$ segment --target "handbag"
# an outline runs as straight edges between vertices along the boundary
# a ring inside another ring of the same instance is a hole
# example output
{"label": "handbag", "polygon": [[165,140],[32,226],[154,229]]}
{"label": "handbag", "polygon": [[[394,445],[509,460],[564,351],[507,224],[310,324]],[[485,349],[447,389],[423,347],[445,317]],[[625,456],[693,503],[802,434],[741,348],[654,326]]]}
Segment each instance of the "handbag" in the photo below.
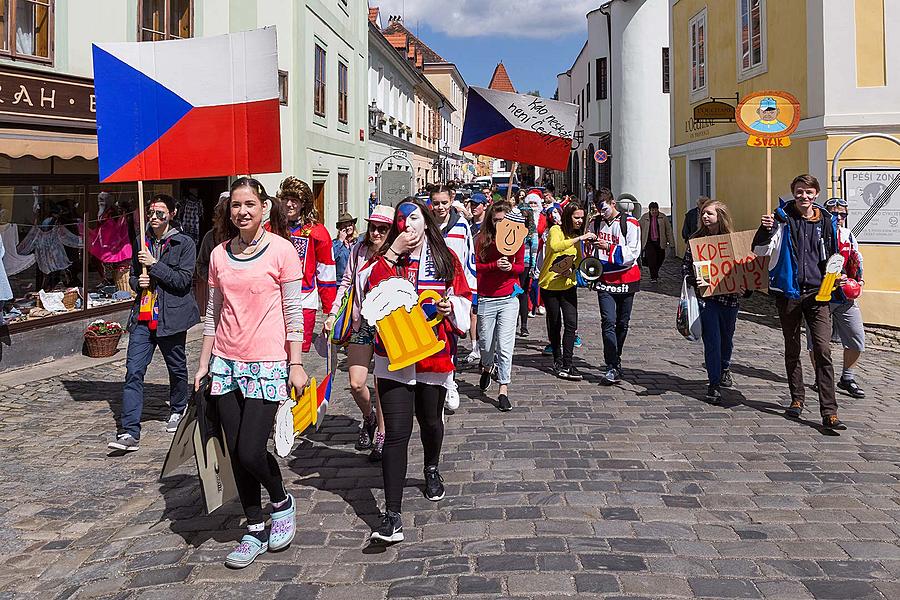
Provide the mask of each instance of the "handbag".
{"label": "handbag", "polygon": [[355,297],[355,286],[351,285],[348,290],[343,299],[340,307],[336,315],[335,321],[331,331],[331,341],[333,345],[343,346],[348,343],[352,334],[352,309]]}
{"label": "handbag", "polygon": [[693,286],[688,283],[688,279],[686,276],[683,281],[681,294],[677,308],[676,319],[676,327],[681,335],[686,339],[690,341],[696,341],[702,338],[702,330],[700,318],[700,310],[699,303]]}

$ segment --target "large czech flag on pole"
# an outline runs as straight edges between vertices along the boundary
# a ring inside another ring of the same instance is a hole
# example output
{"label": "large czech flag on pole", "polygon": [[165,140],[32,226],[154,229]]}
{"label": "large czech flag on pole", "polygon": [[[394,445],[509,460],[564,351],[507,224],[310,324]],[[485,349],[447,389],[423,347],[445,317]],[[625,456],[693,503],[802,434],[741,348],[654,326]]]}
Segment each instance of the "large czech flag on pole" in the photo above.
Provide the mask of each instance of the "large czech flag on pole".
{"label": "large czech flag on pole", "polygon": [[577,105],[531,96],[474,87],[470,87],[467,99],[466,113],[462,135],[461,150],[483,155],[559,170],[566,170],[577,119]]}
{"label": "large czech flag on pole", "polygon": [[275,27],[212,37],[155,42],[94,44],[93,51],[100,178],[102,182],[172,179],[278,172],[281,168],[277,52]]}

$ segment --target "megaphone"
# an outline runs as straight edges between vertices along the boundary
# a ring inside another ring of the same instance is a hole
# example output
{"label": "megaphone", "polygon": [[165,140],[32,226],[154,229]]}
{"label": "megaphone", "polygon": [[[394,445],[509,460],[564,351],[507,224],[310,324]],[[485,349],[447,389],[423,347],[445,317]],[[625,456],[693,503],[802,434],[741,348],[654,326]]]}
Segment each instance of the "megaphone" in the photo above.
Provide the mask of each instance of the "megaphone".
{"label": "megaphone", "polygon": [[579,286],[583,287],[587,287],[599,280],[603,271],[602,262],[597,258],[593,256],[587,256],[579,263],[576,274]]}

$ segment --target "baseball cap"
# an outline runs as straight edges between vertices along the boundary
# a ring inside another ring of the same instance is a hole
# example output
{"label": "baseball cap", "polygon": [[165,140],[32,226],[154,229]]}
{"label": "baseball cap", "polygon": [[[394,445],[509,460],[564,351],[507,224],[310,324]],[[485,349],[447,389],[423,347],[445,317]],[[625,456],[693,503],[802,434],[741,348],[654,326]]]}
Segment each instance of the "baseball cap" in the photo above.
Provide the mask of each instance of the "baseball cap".
{"label": "baseball cap", "polygon": [[766,97],[761,100],[759,105],[760,109],[764,110],[769,109],[773,109],[777,108],[777,104],[776,100],[772,97]]}
{"label": "baseball cap", "polygon": [[487,198],[484,194],[480,193],[474,193],[469,200],[470,203],[482,204],[486,204],[488,202]]}

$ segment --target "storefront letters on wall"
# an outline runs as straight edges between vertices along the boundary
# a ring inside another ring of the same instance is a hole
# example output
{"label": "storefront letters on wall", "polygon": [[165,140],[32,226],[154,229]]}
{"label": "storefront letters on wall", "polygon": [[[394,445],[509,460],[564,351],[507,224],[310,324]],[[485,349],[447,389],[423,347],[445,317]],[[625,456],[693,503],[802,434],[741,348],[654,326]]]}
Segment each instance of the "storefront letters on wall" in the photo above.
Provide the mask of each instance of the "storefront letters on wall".
{"label": "storefront letters on wall", "polygon": [[95,100],[93,83],[91,79],[42,73],[5,66],[0,67],[0,123],[47,124],[69,127],[95,129]]}
{"label": "storefront letters on wall", "polygon": [[690,239],[690,245],[696,277],[703,297],[725,294],[736,293],[742,290],[751,290],[768,291],[768,257],[758,257],[752,251],[752,241],[756,231],[751,230],[728,234]]}

